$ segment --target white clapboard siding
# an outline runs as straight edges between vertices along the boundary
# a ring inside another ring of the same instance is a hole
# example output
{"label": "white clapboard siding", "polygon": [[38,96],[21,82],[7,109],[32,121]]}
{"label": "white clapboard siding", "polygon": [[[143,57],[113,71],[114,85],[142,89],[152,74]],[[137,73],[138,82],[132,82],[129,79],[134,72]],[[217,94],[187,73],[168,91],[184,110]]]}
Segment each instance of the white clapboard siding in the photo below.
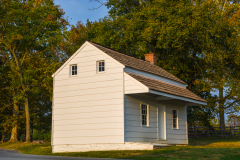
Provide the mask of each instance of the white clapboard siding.
{"label": "white clapboard siding", "polygon": [[123,117],[123,112],[121,111],[111,111],[101,112],[97,112],[93,111],[95,112],[87,112],[89,113],[83,112],[71,114],[61,114],[59,115],[55,114],[54,117],[55,115],[55,120],[70,120],[70,119],[74,120],[79,118],[86,119],[90,119],[95,117],[96,118],[113,117]]}
{"label": "white clapboard siding", "polygon": [[82,101],[92,101],[90,100],[96,101],[106,99],[118,99],[122,97],[122,92],[111,93],[111,92],[107,94],[105,93],[98,94],[84,95],[69,97],[61,98],[63,97],[58,98],[57,96],[54,100],[55,105],[56,104],[61,103],[72,103]]}
{"label": "white clapboard siding", "polygon": [[[74,56],[58,73],[54,78],[54,82],[53,121],[53,145],[64,144],[79,144],[102,143],[124,143],[124,130],[123,107],[124,101],[123,97],[124,93],[123,80],[123,74],[124,76],[122,65],[110,58],[104,53],[100,51],[90,44],[88,44]],[[105,60],[105,72],[97,73],[97,61]],[[76,76],[70,76],[70,65],[77,64],[77,70],[78,72]]]}
{"label": "white clapboard siding", "polygon": [[[125,141],[128,142],[139,142],[154,143],[159,143],[159,141],[156,141],[157,137],[157,133],[156,136],[150,137],[145,137],[147,136],[143,137],[128,137],[130,138],[126,137],[125,136]],[[166,144],[166,140],[165,143],[163,144]]]}
{"label": "white clapboard siding", "polygon": [[[55,137],[58,138],[68,138],[70,134],[71,136],[72,137],[91,137],[102,136],[100,137],[105,136],[114,136],[112,135],[119,136],[123,136],[122,127],[121,129],[117,129],[115,128],[113,129],[106,129],[90,130],[78,130],[62,131],[60,130],[55,133]],[[97,136],[96,134],[97,132]]]}
{"label": "white clapboard siding", "polygon": [[[130,127],[130,128],[133,127],[141,127],[141,121],[137,120],[135,121],[131,120],[127,120],[126,122],[125,120],[125,128]],[[157,122],[150,122],[149,126],[152,127],[158,128],[157,127]]]}
{"label": "white clapboard siding", "polygon": [[[72,103],[74,102],[68,103],[58,103],[54,101],[54,104],[57,104],[57,107],[55,108],[53,108],[53,110],[57,109],[70,108],[87,107],[100,106],[107,106],[118,105],[123,106],[123,103],[122,98],[118,98],[120,99],[108,99],[93,101],[94,100],[90,101],[79,101]],[[108,107],[111,108],[113,107]]]}
{"label": "white clapboard siding", "polygon": [[121,72],[115,72],[111,74],[108,74],[107,71],[105,73],[101,73],[95,74],[92,76],[87,77],[83,76],[79,77],[75,76],[74,77],[64,76],[59,78],[59,80],[57,80],[58,75],[56,77],[55,84],[56,82],[55,86],[70,85],[80,84],[84,84],[98,82],[111,81],[118,80],[123,78],[123,76]]}
{"label": "white clapboard siding", "polygon": [[148,92],[148,88],[133,78],[126,73],[124,73],[124,93],[126,94],[141,93]]}
{"label": "white clapboard siding", "polygon": [[139,132],[141,131],[137,132],[133,131],[132,132],[128,131],[125,131],[125,137],[131,138],[129,137],[138,138],[146,138],[144,137],[148,138],[149,137],[158,139],[157,138],[157,134],[158,136],[157,132],[152,132],[154,133],[150,132]]}
{"label": "white clapboard siding", "polygon": [[114,135],[115,136],[104,136],[88,137],[90,136],[82,137],[70,137],[70,136],[66,138],[54,138],[54,145],[73,144],[74,146],[74,144],[78,145],[79,144],[95,144],[112,143],[122,143],[122,137],[123,137],[122,135],[118,136]]}
{"label": "white clapboard siding", "polygon": [[122,106],[118,104],[114,104],[116,105],[110,105],[112,106],[111,108],[107,106],[103,105],[104,106],[94,106],[86,107],[82,107],[78,106],[80,107],[70,108],[71,107],[67,108],[59,108],[54,110],[54,111],[56,115],[65,114],[82,113],[92,113],[93,109],[96,112],[101,113],[101,112],[118,111],[122,111]]}
{"label": "white clapboard siding", "polygon": [[[134,115],[125,114],[126,121],[127,120],[137,121],[141,120],[141,118],[140,113],[138,116]],[[153,122],[156,121],[157,117],[151,117],[151,115],[149,118],[151,123],[152,120]]]}
{"label": "white clapboard siding", "polygon": [[[141,101],[137,102],[139,103],[132,102],[134,103],[127,102],[125,103],[126,105],[126,111],[129,110],[127,111],[131,110],[133,111],[134,109],[136,114],[136,112],[140,113],[140,109],[139,111],[140,107],[140,103],[144,101],[139,102]],[[151,113],[151,111],[156,113],[155,115],[157,115],[157,112],[156,114],[157,110],[157,107],[153,105],[152,106],[151,104],[149,109]],[[145,101],[144,103],[146,103]],[[129,112],[125,112],[127,113]]]}
{"label": "white clapboard siding", "polygon": [[[130,108],[126,108],[126,115],[129,115],[140,116],[140,106],[138,109],[132,108],[130,111]],[[155,111],[150,110],[149,113],[150,117],[153,118],[157,118],[157,112]],[[150,107],[151,109],[151,106]]]}
{"label": "white clapboard siding", "polygon": [[97,123],[91,124],[84,124],[70,125],[66,125],[64,128],[60,125],[56,125],[54,126],[56,131],[64,131],[81,130],[94,130],[96,131],[100,129],[113,129],[111,128],[118,129],[122,129],[122,123],[115,123],[107,122],[109,123],[105,123],[95,124]]}
{"label": "white clapboard siding", "polygon": [[[125,98],[125,142],[151,142],[156,143],[183,144],[187,144],[187,133],[186,112],[185,107],[183,104],[179,103],[175,103],[164,101],[164,105],[166,106],[166,118],[167,122],[166,127],[166,134],[167,140],[163,141],[159,141],[158,138],[158,130],[159,132],[158,125],[158,110],[157,108],[158,104],[161,104],[161,101],[155,102],[157,101],[152,98],[151,98],[140,96],[136,96],[126,95]],[[141,125],[140,106],[141,101],[143,103],[149,104],[149,111],[150,109],[149,117],[150,115],[149,127],[142,127]],[[179,127],[179,129],[172,129],[172,109],[177,109],[179,114],[178,115],[179,123],[178,121]]]}
{"label": "white clapboard siding", "polygon": [[122,86],[122,79],[115,79],[117,80],[108,81],[108,83],[107,83],[104,81],[99,81],[101,82],[95,81],[97,82],[80,83],[80,82],[76,85],[64,85],[56,87],[56,90],[55,88],[54,93],[63,92],[74,91],[78,90],[77,91],[81,89],[82,90],[94,89],[99,88],[99,89],[106,88],[111,88],[109,87],[115,88],[113,87],[117,86],[115,87]]}
{"label": "white clapboard siding", "polygon": [[114,86],[116,87],[112,87],[98,88],[84,89],[80,90],[82,91],[76,90],[65,92],[55,92],[55,98],[70,97],[76,96],[91,95],[106,93],[122,92],[122,86]]}
{"label": "white clapboard siding", "polygon": [[[93,74],[94,74],[98,73],[96,72],[97,64],[95,61],[91,61],[91,64],[85,65],[81,64],[83,63],[79,63],[75,64],[77,65],[78,72],[77,73],[78,77],[84,74],[86,73],[84,72],[89,72]],[[116,68],[116,64],[110,61],[106,62],[107,66],[104,67],[108,70],[108,73],[110,73],[114,72],[114,69],[117,73],[121,68]],[[68,68],[66,68],[62,69],[61,74],[58,74],[58,76],[67,78],[69,75],[69,68],[70,70],[69,66],[71,65],[68,65]],[[66,74],[66,77],[65,76]]]}
{"label": "white clapboard siding", "polygon": [[137,126],[139,127],[133,126],[125,126],[125,131],[133,131],[146,133],[151,132],[149,133],[157,132],[158,132],[158,131],[157,127],[153,126],[152,127],[150,123],[149,127],[141,127],[141,125]]}
{"label": "white clapboard siding", "polygon": [[122,119],[124,118],[120,117],[107,117],[105,118],[99,118],[83,119],[79,118],[74,120],[54,120],[54,125],[59,125],[63,126],[63,128],[68,125],[74,125],[91,124],[97,124],[95,125],[102,124],[106,124],[106,128],[108,123],[109,125],[109,122],[114,123],[122,123]]}

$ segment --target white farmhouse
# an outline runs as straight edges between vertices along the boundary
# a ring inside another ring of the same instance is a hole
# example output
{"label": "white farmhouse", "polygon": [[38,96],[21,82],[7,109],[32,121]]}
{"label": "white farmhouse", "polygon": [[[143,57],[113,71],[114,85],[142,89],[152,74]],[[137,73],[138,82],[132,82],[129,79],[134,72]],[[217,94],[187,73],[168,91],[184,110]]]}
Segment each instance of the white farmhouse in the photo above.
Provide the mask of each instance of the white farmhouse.
{"label": "white farmhouse", "polygon": [[156,56],[152,53],[145,55],[146,61],[131,57],[100,45],[87,41],[52,75],[54,88],[53,95],[52,122],[52,144],[53,152],[75,152],[101,150],[150,150],[156,147],[167,145],[183,145],[188,144],[187,125],[187,117],[186,106],[193,105],[197,106],[202,105],[207,105],[206,101],[194,94],[186,88],[187,84],[158,66],[156,66]]}

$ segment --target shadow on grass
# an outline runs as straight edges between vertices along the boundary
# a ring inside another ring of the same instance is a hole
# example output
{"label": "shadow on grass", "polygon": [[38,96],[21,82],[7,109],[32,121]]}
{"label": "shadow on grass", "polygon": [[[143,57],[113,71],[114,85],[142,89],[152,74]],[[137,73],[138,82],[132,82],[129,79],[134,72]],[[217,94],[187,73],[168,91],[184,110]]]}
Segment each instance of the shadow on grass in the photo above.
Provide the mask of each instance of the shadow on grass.
{"label": "shadow on grass", "polygon": [[226,143],[236,142],[240,142],[240,137],[205,137],[203,138],[189,138],[189,145],[193,146],[197,146],[201,145],[202,146],[209,145],[213,143],[217,143],[226,142],[224,143],[228,142]]}
{"label": "shadow on grass", "polygon": [[167,152],[159,150],[154,150],[156,151],[146,154],[147,153],[136,156],[132,156],[128,157],[125,158],[132,159],[150,160],[167,159],[169,160],[174,159],[180,159],[178,160],[185,159],[190,159],[194,160],[199,159],[213,159],[232,160],[239,160],[240,158],[240,153],[239,148],[233,148],[235,149],[229,148],[188,148],[180,147],[182,148],[176,147],[170,147],[171,149],[171,151],[168,150]]}

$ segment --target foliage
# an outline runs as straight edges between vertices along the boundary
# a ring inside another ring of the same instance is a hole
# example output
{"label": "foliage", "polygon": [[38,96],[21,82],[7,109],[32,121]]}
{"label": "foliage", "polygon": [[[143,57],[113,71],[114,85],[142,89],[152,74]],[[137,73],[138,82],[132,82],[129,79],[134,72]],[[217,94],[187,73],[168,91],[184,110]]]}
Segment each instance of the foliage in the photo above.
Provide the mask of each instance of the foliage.
{"label": "foliage", "polygon": [[[14,1],[8,0],[0,1],[0,46],[2,55],[5,61],[4,65],[9,67],[7,74],[11,82],[5,89],[11,89],[10,93],[13,98],[14,103],[17,103],[21,105],[20,107],[24,107],[26,122],[26,140],[30,142],[30,124],[35,124],[30,122],[30,116],[41,119],[40,116],[50,115],[51,110],[52,80],[51,74],[55,71],[55,69],[61,65],[61,61],[64,57],[61,51],[60,44],[63,37],[63,33],[66,28],[67,22],[63,17],[64,13],[58,6],[54,5],[53,0],[23,0],[25,1],[19,0]],[[40,108],[42,112],[37,112]],[[44,120],[49,122],[49,118]]]}
{"label": "foliage", "polygon": [[35,129],[33,131],[33,140],[44,140],[46,142],[51,142],[51,131],[47,132],[44,130],[40,131]]}
{"label": "foliage", "polygon": [[227,121],[227,125],[232,127],[239,126],[240,126],[240,116],[239,115],[231,114],[229,116],[228,114]]}
{"label": "foliage", "polygon": [[[190,123],[198,117],[203,120],[206,115],[209,118],[219,115],[221,127],[224,125],[224,113],[238,111],[239,107],[239,78],[240,80],[239,49],[239,6],[238,1],[216,1],[212,0],[208,1],[203,0],[193,1],[186,0],[178,1],[154,0],[143,1],[139,0],[128,1],[126,0],[109,0],[105,3],[109,10],[109,16],[102,19],[97,23],[92,23],[89,32],[93,36],[88,38],[93,41],[127,54],[139,58],[144,59],[144,55],[150,51],[156,53],[158,58],[158,65],[175,75],[187,83],[190,90],[207,100],[209,105],[205,107],[204,106],[194,109],[190,107],[189,111],[196,111],[188,113]],[[214,91],[219,91],[219,95],[217,98],[210,93]],[[214,113],[207,113],[210,111],[214,111]],[[224,97],[223,92],[226,94]]]}

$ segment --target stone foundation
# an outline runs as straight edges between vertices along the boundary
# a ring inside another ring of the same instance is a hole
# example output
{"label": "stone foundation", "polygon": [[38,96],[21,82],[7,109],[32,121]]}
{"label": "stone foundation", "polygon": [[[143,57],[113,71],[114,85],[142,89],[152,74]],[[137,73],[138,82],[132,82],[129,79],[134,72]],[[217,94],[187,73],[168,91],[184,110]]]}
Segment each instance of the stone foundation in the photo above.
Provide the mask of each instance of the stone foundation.
{"label": "stone foundation", "polygon": [[[68,152],[81,152],[94,151],[98,151],[115,150],[153,150],[156,146],[152,144],[136,143],[125,143],[121,144],[95,144],[71,145],[53,145],[52,147],[52,151],[53,153]],[[159,146],[166,147],[163,145],[157,145]]]}

